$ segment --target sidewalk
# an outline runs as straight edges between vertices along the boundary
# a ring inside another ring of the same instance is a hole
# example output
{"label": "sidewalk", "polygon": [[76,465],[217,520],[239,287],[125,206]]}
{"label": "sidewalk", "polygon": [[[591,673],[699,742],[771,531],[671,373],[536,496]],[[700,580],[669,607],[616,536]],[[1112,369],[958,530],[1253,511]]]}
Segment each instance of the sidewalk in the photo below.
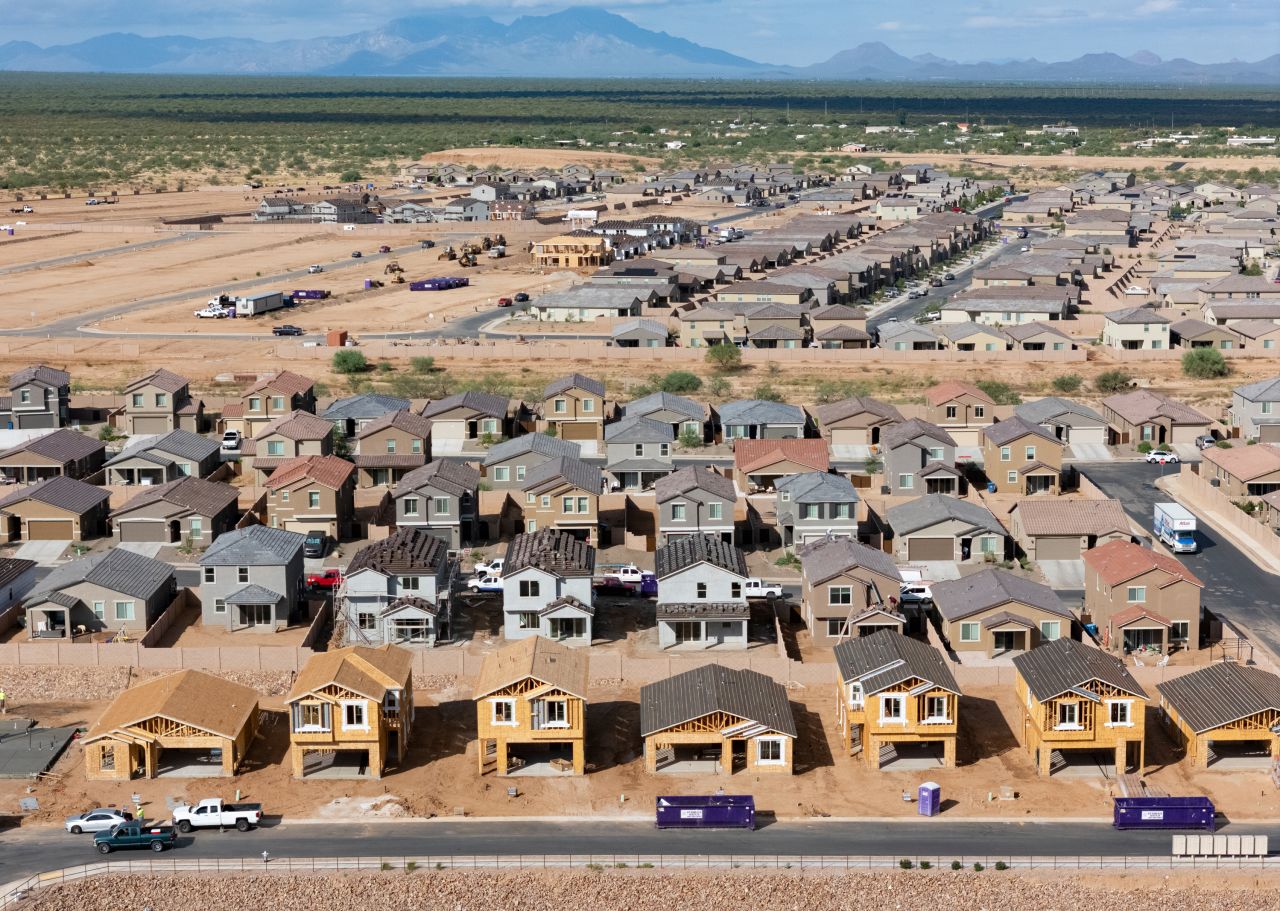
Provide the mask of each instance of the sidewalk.
{"label": "sidewalk", "polygon": [[1221,504],[1207,500],[1187,488],[1179,474],[1162,477],[1153,482],[1156,487],[1169,493],[1172,498],[1189,504],[1194,512],[1213,525],[1214,529],[1229,541],[1259,568],[1268,573],[1280,575],[1280,559],[1261,552],[1256,542],[1236,527],[1239,520],[1230,513],[1239,511],[1223,496]]}

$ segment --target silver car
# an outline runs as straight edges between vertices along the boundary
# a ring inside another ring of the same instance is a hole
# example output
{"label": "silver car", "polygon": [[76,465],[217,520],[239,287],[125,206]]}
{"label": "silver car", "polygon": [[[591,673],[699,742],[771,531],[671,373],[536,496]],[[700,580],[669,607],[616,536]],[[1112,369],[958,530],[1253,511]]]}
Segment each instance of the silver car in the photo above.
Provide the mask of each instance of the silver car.
{"label": "silver car", "polygon": [[115,809],[104,809],[100,808],[66,818],[65,823],[66,831],[72,834],[91,833],[108,830],[120,823],[130,820],[133,816]]}

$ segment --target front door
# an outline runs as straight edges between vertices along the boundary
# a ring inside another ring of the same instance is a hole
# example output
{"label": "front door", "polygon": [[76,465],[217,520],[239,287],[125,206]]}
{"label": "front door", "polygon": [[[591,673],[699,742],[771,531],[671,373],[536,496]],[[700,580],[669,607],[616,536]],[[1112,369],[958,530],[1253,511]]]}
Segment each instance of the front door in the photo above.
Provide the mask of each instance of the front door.
{"label": "front door", "polygon": [[261,604],[263,605],[241,605],[242,625],[247,626],[269,626],[272,622],[272,605]]}

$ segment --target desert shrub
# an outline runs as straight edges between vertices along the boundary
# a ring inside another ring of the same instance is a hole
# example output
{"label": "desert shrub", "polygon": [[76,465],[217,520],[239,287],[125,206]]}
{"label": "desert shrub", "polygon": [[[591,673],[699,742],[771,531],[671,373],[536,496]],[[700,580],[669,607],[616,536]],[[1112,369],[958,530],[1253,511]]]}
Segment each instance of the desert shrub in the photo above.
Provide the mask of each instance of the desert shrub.
{"label": "desert shrub", "polygon": [[1112,369],[1101,373],[1095,378],[1094,385],[1098,392],[1105,394],[1113,394],[1128,388],[1134,378],[1124,370]]}
{"label": "desert shrub", "polygon": [[336,373],[345,374],[352,374],[365,372],[369,367],[367,359],[363,353],[354,349],[344,348],[334,353],[332,361],[332,368]]}
{"label": "desert shrub", "polygon": [[1073,393],[1079,390],[1083,382],[1082,378],[1077,374],[1072,373],[1070,374],[1064,374],[1053,378],[1051,385],[1056,392],[1067,394]]}
{"label": "desert shrub", "polygon": [[1183,353],[1181,364],[1184,375],[1198,379],[1210,379],[1224,377],[1230,372],[1230,368],[1220,351],[1212,348],[1196,348]]}

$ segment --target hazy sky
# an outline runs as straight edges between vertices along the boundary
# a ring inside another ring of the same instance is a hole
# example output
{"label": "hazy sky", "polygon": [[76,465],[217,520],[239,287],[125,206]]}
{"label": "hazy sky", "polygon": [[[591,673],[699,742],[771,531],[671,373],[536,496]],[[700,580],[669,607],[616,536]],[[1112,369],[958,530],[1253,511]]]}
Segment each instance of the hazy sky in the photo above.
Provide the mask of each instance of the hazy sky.
{"label": "hazy sky", "polygon": [[[1280,1],[1264,0],[1063,0],[1064,6],[1039,0],[804,0],[616,0],[591,4],[625,15],[638,24],[769,63],[809,64],[866,41],[882,41],[907,56],[928,53],[959,60],[1069,59],[1086,52],[1112,51],[1125,55],[1145,48],[1165,58],[1184,57],[1201,62],[1260,59],[1280,52]],[[186,34],[201,37],[233,36],[272,39],[340,35],[379,26],[399,16],[446,11],[454,15],[485,14],[508,21],[518,15],[554,12],[567,4],[534,0],[286,0],[7,0],[2,7],[0,39],[25,39],[44,45],[73,42],[109,31],[127,31],[145,35]]]}

